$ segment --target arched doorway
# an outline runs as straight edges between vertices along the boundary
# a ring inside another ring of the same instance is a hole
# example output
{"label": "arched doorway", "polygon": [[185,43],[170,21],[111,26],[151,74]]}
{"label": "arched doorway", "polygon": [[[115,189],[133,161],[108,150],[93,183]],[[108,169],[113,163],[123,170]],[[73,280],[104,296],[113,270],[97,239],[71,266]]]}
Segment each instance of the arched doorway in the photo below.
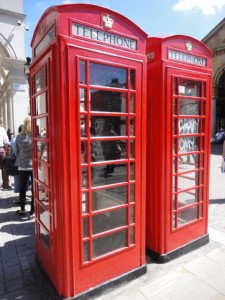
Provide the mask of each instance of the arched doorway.
{"label": "arched doorway", "polygon": [[216,109],[216,130],[218,130],[221,128],[225,129],[225,67],[223,67],[223,68],[218,74],[216,78],[216,88],[217,92]]}

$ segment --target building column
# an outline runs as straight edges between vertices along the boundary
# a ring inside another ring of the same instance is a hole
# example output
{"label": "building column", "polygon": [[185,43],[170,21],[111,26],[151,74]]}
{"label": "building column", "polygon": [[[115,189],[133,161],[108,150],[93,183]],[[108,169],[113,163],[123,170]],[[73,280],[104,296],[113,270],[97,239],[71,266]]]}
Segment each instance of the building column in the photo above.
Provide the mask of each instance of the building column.
{"label": "building column", "polygon": [[12,101],[11,90],[8,90],[7,93],[8,110],[7,112],[8,122],[7,128],[10,128],[13,133],[15,134],[15,130],[13,122],[13,105]]}

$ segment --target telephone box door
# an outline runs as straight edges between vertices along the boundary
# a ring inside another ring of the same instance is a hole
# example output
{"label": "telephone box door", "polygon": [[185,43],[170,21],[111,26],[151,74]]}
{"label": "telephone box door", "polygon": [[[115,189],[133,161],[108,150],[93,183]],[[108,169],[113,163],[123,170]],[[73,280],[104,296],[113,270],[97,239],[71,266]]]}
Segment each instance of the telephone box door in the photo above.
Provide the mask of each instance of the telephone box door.
{"label": "telephone box door", "polygon": [[172,172],[170,177],[168,189],[170,194],[166,209],[170,216],[167,228],[167,243],[166,248],[168,253],[171,249],[175,249],[199,237],[203,236],[207,233],[208,217],[207,219],[208,209],[209,151],[209,131],[210,121],[209,117],[211,109],[209,99],[211,76],[192,73],[188,71],[182,71],[182,76],[180,71],[169,68],[167,73],[168,87],[168,98],[170,100],[171,118],[168,118],[167,123],[168,127],[172,133],[172,146],[171,153],[166,157],[167,165],[171,165]]}
{"label": "telephone box door", "polygon": [[78,141],[79,156],[71,156],[71,163],[74,167],[71,171],[71,186],[75,186],[74,178],[78,179],[78,185],[79,195],[78,200],[76,193],[72,193],[73,212],[74,216],[72,225],[75,233],[75,238],[80,245],[81,253],[74,251],[76,268],[76,284],[77,292],[84,290],[88,286],[92,286],[101,282],[105,278],[111,278],[145,264],[145,249],[143,241],[145,237],[145,224],[140,219],[143,214],[144,205],[141,199],[145,188],[144,183],[145,181],[142,162],[144,158],[144,145],[141,141],[145,132],[141,125],[143,113],[140,103],[141,91],[138,87],[138,78],[142,78],[142,63],[119,58],[112,62],[108,56],[101,55],[101,61],[98,54],[87,51],[80,52],[71,47],[70,52],[70,61],[75,61],[69,68],[70,85],[76,87],[71,93],[70,98],[78,99],[70,107],[70,118],[75,123],[71,127],[71,140]]}

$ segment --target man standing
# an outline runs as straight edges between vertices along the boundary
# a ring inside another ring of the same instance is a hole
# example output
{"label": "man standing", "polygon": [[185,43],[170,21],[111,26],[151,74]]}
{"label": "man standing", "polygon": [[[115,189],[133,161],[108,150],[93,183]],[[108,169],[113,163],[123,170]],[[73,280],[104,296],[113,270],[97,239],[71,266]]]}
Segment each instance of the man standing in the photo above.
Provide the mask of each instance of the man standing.
{"label": "man standing", "polygon": [[3,164],[4,158],[6,155],[6,148],[8,147],[9,141],[6,131],[2,126],[3,122],[3,120],[0,116],[0,168],[2,172],[2,183],[1,188],[4,190],[10,190],[14,189],[10,186],[9,181],[9,177],[5,172],[3,168]]}

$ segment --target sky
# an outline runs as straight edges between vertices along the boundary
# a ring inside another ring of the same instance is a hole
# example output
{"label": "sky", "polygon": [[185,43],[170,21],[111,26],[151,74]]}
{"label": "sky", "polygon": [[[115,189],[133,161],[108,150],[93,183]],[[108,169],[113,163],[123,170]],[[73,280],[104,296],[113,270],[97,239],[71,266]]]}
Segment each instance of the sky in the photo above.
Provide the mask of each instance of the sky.
{"label": "sky", "polygon": [[60,4],[73,3],[86,3],[98,5],[106,7],[123,15],[132,21],[150,36],[181,34],[187,35],[195,38],[201,40],[221,21],[225,18],[225,0],[140,0],[82,0],[78,1],[74,0],[24,0],[24,13],[26,16],[25,23],[25,27],[30,29],[25,31],[25,57],[29,56],[32,57],[31,52],[30,43],[37,23],[41,16],[48,7]]}

